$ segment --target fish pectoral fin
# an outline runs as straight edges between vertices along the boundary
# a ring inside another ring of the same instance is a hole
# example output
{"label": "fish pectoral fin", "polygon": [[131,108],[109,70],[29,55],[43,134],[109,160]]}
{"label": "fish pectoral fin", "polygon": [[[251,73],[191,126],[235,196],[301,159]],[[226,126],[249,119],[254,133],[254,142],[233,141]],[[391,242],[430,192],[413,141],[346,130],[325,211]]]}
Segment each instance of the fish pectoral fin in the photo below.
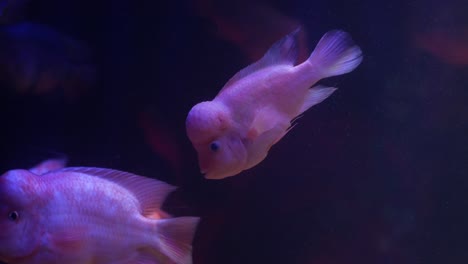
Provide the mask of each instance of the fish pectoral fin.
{"label": "fish pectoral fin", "polygon": [[251,126],[247,132],[246,136],[248,140],[254,141],[257,137],[266,132],[274,128],[278,123],[282,123],[287,118],[283,118],[281,114],[269,107],[264,107],[256,112],[254,119],[252,122]]}
{"label": "fish pectoral fin", "polygon": [[257,136],[257,138],[248,145],[248,159],[245,170],[251,168],[259,163],[264,159],[265,159],[268,153],[269,149],[281,139],[289,130],[289,123],[284,124],[279,124]]}
{"label": "fish pectoral fin", "polygon": [[198,223],[200,219],[197,217],[177,217],[179,218],[163,219],[157,221],[157,235],[160,241],[159,248],[162,253],[173,261],[178,264],[192,264],[192,243]]}
{"label": "fish pectoral fin", "polygon": [[268,149],[272,147],[271,146],[275,144],[290,130],[291,126],[288,124],[278,124],[269,130],[265,132],[258,136],[257,140],[257,144],[261,145],[265,145]]}
{"label": "fish pectoral fin", "polygon": [[333,92],[337,90],[337,88],[332,87],[328,87],[320,85],[318,85],[309,89],[307,93],[304,101],[299,111],[299,115],[306,111],[307,110],[311,107],[321,102],[330,96]]}

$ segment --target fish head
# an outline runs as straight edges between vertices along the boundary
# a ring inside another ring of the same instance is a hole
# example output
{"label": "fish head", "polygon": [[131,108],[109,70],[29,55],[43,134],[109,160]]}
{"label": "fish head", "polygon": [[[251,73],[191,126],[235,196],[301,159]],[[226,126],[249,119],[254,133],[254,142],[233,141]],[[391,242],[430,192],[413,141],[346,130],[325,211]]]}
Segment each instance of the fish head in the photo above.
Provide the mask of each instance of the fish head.
{"label": "fish head", "polygon": [[37,203],[41,201],[36,196],[34,192],[38,185],[37,180],[38,176],[26,170],[11,170],[0,176],[0,231],[0,246],[0,260],[8,262],[15,259],[24,258],[30,255],[35,251],[39,244],[39,229],[37,213]]}
{"label": "fish head", "polygon": [[200,103],[194,106],[189,113],[186,122],[186,128],[187,134],[198,155],[199,164],[201,171],[207,179],[220,179],[234,175],[240,172],[244,169],[247,158],[247,152],[237,128],[231,117],[229,109],[224,104],[219,102],[210,101]]}
{"label": "fish head", "polygon": [[201,172],[208,179],[221,179],[238,174],[245,169],[245,165],[247,161],[247,151],[240,137],[232,134],[228,134],[214,139],[210,142],[196,146]]}

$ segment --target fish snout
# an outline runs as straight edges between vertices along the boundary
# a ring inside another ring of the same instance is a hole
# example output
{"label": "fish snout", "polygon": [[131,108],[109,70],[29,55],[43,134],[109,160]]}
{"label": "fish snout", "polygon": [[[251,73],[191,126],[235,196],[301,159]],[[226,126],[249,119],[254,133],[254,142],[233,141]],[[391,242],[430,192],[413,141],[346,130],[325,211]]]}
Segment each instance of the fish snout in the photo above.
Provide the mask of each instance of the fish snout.
{"label": "fish snout", "polygon": [[210,161],[206,159],[200,159],[199,162],[200,173],[204,175],[210,171]]}
{"label": "fish snout", "polygon": [[209,179],[214,174],[216,174],[213,169],[212,167],[208,166],[204,166],[200,165],[200,172],[203,176],[205,178]]}

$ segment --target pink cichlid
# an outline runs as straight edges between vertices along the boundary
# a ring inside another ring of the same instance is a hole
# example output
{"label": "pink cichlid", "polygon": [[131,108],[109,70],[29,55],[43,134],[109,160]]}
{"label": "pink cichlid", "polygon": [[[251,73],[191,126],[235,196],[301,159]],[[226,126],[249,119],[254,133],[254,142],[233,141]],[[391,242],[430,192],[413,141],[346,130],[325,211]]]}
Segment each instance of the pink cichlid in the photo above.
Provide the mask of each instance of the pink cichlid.
{"label": "pink cichlid", "polygon": [[26,170],[10,170],[0,177],[0,260],[12,264],[58,263],[79,264],[192,264],[192,242],[199,217],[160,218],[164,215],[160,208],[167,195],[176,188],[163,182],[115,170],[95,168],[65,168],[38,175]]}
{"label": "pink cichlid", "polygon": [[270,148],[276,143],[290,130],[292,121],[312,106],[321,102],[333,93],[337,88],[314,85],[321,79],[347,73],[355,69],[362,62],[362,53],[359,47],[354,44],[350,36],[345,32],[336,30],[325,33],[308,59],[302,63],[296,65],[297,52],[297,37],[299,28],[274,44],[261,59],[240,71],[229,80],[213,100],[199,103],[190,110],[186,120],[186,131],[189,138],[197,152],[201,172],[209,179],[220,179],[235,175],[258,164],[265,159]]}

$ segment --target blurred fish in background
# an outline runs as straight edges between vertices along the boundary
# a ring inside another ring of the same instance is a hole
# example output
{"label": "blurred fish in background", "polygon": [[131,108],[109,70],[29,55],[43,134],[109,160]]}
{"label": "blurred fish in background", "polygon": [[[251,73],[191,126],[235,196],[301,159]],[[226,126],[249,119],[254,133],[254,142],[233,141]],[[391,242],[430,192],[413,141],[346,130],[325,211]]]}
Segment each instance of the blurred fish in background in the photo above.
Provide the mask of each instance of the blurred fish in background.
{"label": "blurred fish in background", "polygon": [[468,65],[468,28],[456,30],[440,29],[432,29],[428,32],[423,32],[415,35],[414,40],[415,46],[431,54],[442,61],[446,63],[460,66],[464,66]]}
{"label": "blurred fish in background", "polygon": [[163,123],[163,118],[153,113],[149,110],[143,110],[139,113],[138,122],[139,126],[143,132],[143,136],[147,145],[152,149],[154,155],[156,155],[167,162],[172,172],[176,178],[182,177],[182,169],[184,165],[184,160],[181,148],[175,136],[171,131],[168,125]]}
{"label": "blurred fish in background", "polygon": [[4,25],[0,27],[0,82],[7,88],[14,89],[14,92],[24,95],[31,95],[42,96],[49,94],[61,96],[68,100],[73,101],[88,90],[95,80],[96,70],[91,60],[88,48],[81,42],[58,32],[48,26],[29,22],[22,22],[13,24]]}
{"label": "blurred fish in background", "polygon": [[468,21],[466,15],[466,2],[462,0],[452,0],[445,2],[432,2],[418,8],[412,8],[413,16],[409,18],[410,22],[409,27],[411,31],[409,41],[416,50],[423,51],[419,54],[425,54],[433,57],[444,63],[458,67],[463,67],[468,65]]}
{"label": "blurred fish in background", "polygon": [[27,15],[27,11],[28,5],[31,1],[32,0],[1,0],[0,3],[0,24],[10,24],[14,23],[19,22],[25,19]]}
{"label": "blurred fish in background", "polygon": [[[301,26],[301,23],[296,19],[285,14],[267,2],[261,1],[250,1],[246,0],[234,1],[204,0],[193,0],[193,4],[200,15],[210,20],[216,27],[216,33],[221,37],[233,43],[240,48],[252,62],[261,58],[272,43]],[[297,39],[298,43],[297,47],[298,51],[298,61],[303,61],[309,56],[308,52],[309,48],[306,41],[306,31],[300,31]]]}
{"label": "blurred fish in background", "polygon": [[[399,67],[384,79],[379,98],[381,105],[378,111],[380,130],[375,131],[383,137],[375,142],[381,146],[375,149],[375,173],[384,176],[387,188],[401,194],[397,196],[389,196],[393,203],[384,210],[383,218],[388,223],[389,231],[382,241],[386,249],[394,255],[398,252],[402,261],[409,263],[419,262],[430,263],[448,263],[467,262],[468,254],[460,245],[466,244],[466,238],[460,234],[466,233],[467,214],[458,210],[466,206],[467,167],[468,153],[468,106],[466,102],[468,98],[467,59],[468,22],[466,1],[452,0],[450,1],[416,1],[412,4],[402,6],[407,14],[403,34],[399,42],[404,42],[404,47],[399,49]],[[414,241],[415,249],[405,248],[400,241]]]}
{"label": "blurred fish in background", "polygon": [[[2,145],[16,146],[0,153],[3,161],[0,165],[1,169],[6,170],[20,166],[25,167],[30,166],[44,159],[55,157],[55,153],[66,152],[67,133],[62,133],[73,111],[83,103],[90,105],[89,95],[95,93],[97,75],[94,55],[87,43],[65,33],[58,27],[44,23],[34,15],[38,13],[34,7],[38,1],[20,1],[1,1],[0,32],[0,93],[1,106],[0,118],[7,121],[8,128],[3,129]],[[30,112],[26,109],[36,109]]]}

